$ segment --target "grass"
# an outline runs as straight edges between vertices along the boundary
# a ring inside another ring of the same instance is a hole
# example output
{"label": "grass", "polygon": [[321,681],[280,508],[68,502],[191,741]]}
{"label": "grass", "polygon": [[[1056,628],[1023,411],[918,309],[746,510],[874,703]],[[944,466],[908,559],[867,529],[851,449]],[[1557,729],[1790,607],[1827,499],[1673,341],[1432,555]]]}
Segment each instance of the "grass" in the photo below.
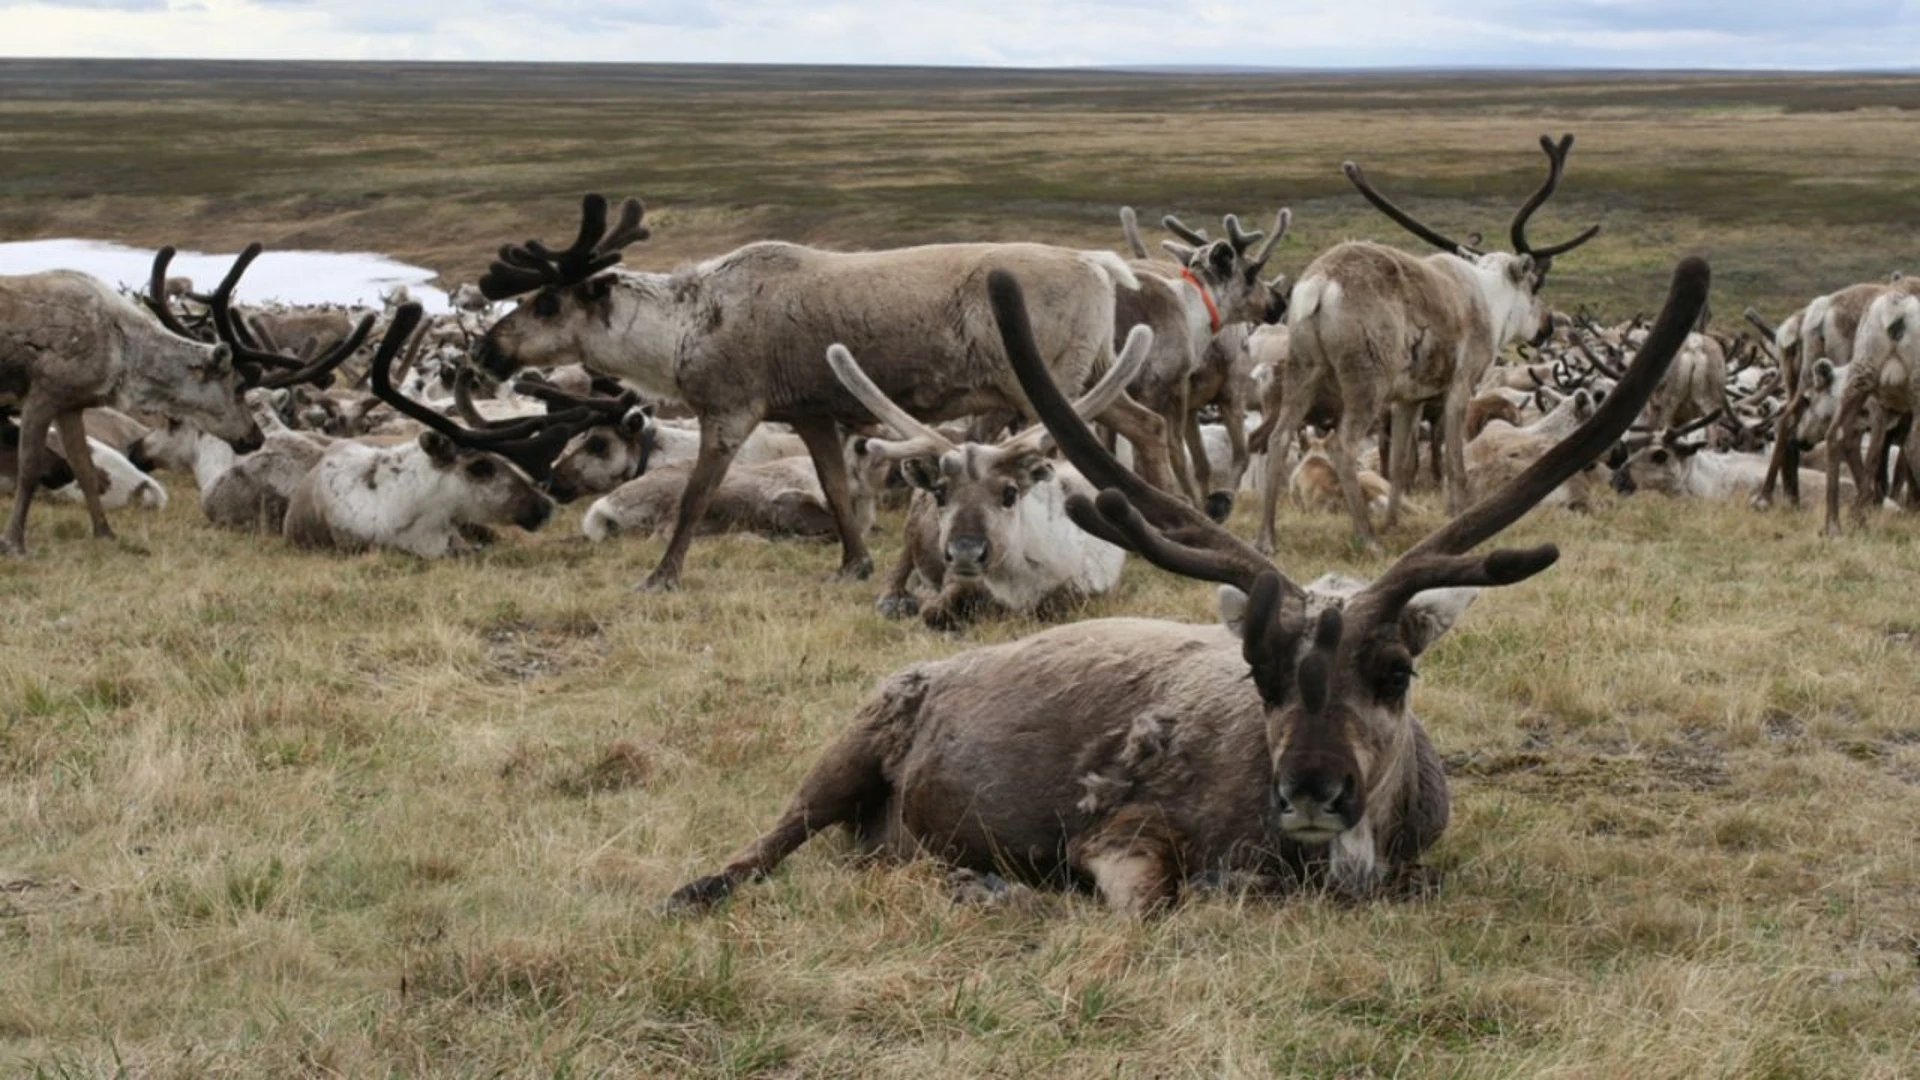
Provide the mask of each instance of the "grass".
{"label": "grass", "polygon": [[[1433,854],[1443,889],[1412,903],[1199,899],[1153,922],[1120,921],[1085,896],[1049,895],[1008,910],[956,907],[937,868],[864,866],[823,837],[711,919],[661,919],[656,902],[763,828],[874,683],[903,664],[1032,631],[1016,621],[949,638],[875,615],[872,585],[831,584],[832,548],[731,537],[696,543],[680,594],[633,594],[659,544],[585,545],[564,522],[466,561],[318,557],[208,528],[185,497],[163,514],[119,513],[119,542],[91,542],[77,507],[36,507],[30,558],[0,569],[0,1073],[43,1076],[484,1075],[523,1076],[1908,1076],[1920,1058],[1920,775],[1920,523],[1893,515],[1838,543],[1817,539],[1815,516],[1635,498],[1521,523],[1510,543],[1560,542],[1563,561],[1537,580],[1489,593],[1425,661],[1413,697],[1454,777],[1456,821]],[[1556,226],[1603,212],[1610,234],[1557,269],[1555,290],[1616,311],[1655,304],[1679,251],[1710,249],[1720,311],[1879,274],[1894,256],[1908,122],[1899,79],[1198,80],[1137,77],[634,69],[382,70],[8,64],[0,97],[0,230],[215,244],[243,236],[382,249],[467,274],[499,239],[562,231],[576,190],[601,181],[656,198],[660,228],[640,260],[685,258],[766,233],[868,245],[953,235],[1031,235],[1111,246],[1117,201],[1214,214],[1291,199],[1301,219],[1288,270],[1345,229],[1385,236],[1330,179],[1329,162],[1357,155],[1448,224],[1503,220],[1543,126],[1582,132]],[[1133,564],[1120,589],[1079,614],[1210,619],[1210,589]],[[1382,568],[1352,555],[1339,518],[1289,518],[1279,562],[1297,577]],[[874,546],[882,566],[897,552],[898,513]],[[1830,206],[1841,173],[1858,179],[1859,202]]]}

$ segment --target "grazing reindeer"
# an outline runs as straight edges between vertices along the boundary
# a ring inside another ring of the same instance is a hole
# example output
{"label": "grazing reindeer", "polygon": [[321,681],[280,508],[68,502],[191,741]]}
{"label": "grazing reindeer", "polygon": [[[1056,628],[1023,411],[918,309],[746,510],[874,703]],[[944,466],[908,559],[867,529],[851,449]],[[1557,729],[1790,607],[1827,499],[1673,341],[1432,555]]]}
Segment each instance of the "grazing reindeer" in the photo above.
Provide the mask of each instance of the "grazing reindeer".
{"label": "grazing reindeer", "polygon": [[372,547],[393,547],[428,559],[467,550],[471,533],[494,523],[513,523],[532,532],[550,519],[554,504],[514,460],[549,461],[575,432],[564,419],[544,433],[522,425],[478,431],[467,430],[396,393],[389,374],[393,356],[418,325],[423,311],[418,304],[406,304],[396,312],[373,361],[372,384],[377,395],[428,426],[416,440],[386,448],[340,440],[329,447],[296,488],[285,515],[282,533],[298,547],[357,551]]}
{"label": "grazing reindeer", "polygon": [[[605,199],[593,194],[584,200],[581,230],[573,246],[558,253],[536,242],[504,249],[480,284],[490,299],[533,294],[487,332],[477,358],[497,375],[521,366],[575,361],[688,404],[700,418],[701,446],[667,548],[646,586],[675,587],[696,525],[742,442],[763,419],[790,422],[807,445],[837,524],[842,546],[841,577],[866,577],[872,567],[850,497],[837,424],[854,426],[871,420],[834,378],[823,360],[827,346],[839,341],[877,365],[871,374],[886,393],[922,420],[935,420],[990,411],[1025,411],[1025,402],[1006,368],[979,290],[990,266],[1013,267],[1029,281],[1042,314],[1042,350],[1060,380],[1077,387],[1113,362],[1114,286],[1138,284],[1123,260],[1109,252],[1083,252],[1036,244],[957,244],[857,253],[826,252],[786,243],[760,242],[672,274],[611,271],[625,247],[648,236],[640,203],[630,198],[610,231]],[[1164,486],[1173,483],[1162,422],[1148,410],[1122,397],[1103,418],[1142,449],[1148,479]]]}
{"label": "grazing reindeer", "polygon": [[[1070,496],[1093,494],[1077,472],[1042,455],[1045,427],[1035,426],[991,446],[955,442],[909,415],[872,382],[845,347],[834,345],[827,360],[842,384],[904,441],[895,443],[868,440],[868,456],[901,461],[903,474],[917,490],[908,517],[903,551],[876,606],[891,618],[920,613],[927,626],[948,631],[996,610],[1024,614],[1055,609],[1085,596],[1102,595],[1117,585],[1126,553],[1077,529],[1064,512]],[[1116,363],[1073,408],[1083,417],[1101,414],[1134,380],[1151,351],[1152,331],[1142,325],[1131,332]],[[915,571],[939,594],[923,610],[908,586]]]}
{"label": "grazing reindeer", "polygon": [[747,880],[767,874],[815,832],[844,824],[869,851],[904,858],[927,853],[957,866],[1058,885],[1087,880],[1114,910],[1141,914],[1173,902],[1187,879],[1212,872],[1315,881],[1361,896],[1411,867],[1448,824],[1450,805],[1445,768],[1407,704],[1416,659],[1461,616],[1478,587],[1513,584],[1544,570],[1559,557],[1554,545],[1471,555],[1627,430],[1707,297],[1707,264],[1691,258],[1679,265],[1665,310],[1625,378],[1591,419],[1512,483],[1425,538],[1369,586],[1302,589],[1254,550],[1183,502],[1147,485],[1118,465],[1072,412],[1029,343],[1017,284],[997,273],[989,283],[1015,370],[1063,451],[1102,492],[1096,500],[1073,499],[1069,510],[1081,526],[1177,574],[1220,583],[1224,628],[1142,619],[1102,619],[1055,628],[1019,641],[910,666],[884,681],[844,735],[824,752],[773,827],[713,873],[675,891],[670,908],[710,908]]}
{"label": "grazing reindeer", "polygon": [[[1290,437],[1320,384],[1329,380],[1338,387],[1343,404],[1334,460],[1357,537],[1371,551],[1380,548],[1355,471],[1362,443],[1375,419],[1387,411],[1391,454],[1385,472],[1392,486],[1385,527],[1396,526],[1399,500],[1410,485],[1420,404],[1441,397],[1447,513],[1464,511],[1468,495],[1464,455],[1465,409],[1502,345],[1517,338],[1543,342],[1553,326],[1539,293],[1554,258],[1587,242],[1598,232],[1598,225],[1552,247],[1534,248],[1525,234],[1529,219],[1557,189],[1573,139],[1569,134],[1558,142],[1540,137],[1550,165],[1546,181],[1518,210],[1509,226],[1514,253],[1482,252],[1430,229],[1377,193],[1352,161],[1343,165],[1347,176],[1367,200],[1400,225],[1442,250],[1424,259],[1378,244],[1347,241],[1310,263],[1293,292],[1289,315],[1292,337],[1291,363],[1283,369],[1282,410],[1277,430]],[[1272,482],[1256,548],[1272,550],[1271,500],[1286,472],[1288,441],[1284,438],[1268,459]]]}

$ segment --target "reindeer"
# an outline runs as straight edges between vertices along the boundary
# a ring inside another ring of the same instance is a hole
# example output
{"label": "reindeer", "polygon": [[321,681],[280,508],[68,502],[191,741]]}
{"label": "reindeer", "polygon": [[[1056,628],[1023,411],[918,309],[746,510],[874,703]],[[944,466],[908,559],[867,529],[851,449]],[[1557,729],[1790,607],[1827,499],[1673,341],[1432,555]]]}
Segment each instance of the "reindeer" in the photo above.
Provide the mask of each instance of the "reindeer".
{"label": "reindeer", "polygon": [[323,434],[289,429],[281,422],[269,395],[250,391],[249,400],[263,438],[260,448],[241,455],[231,444],[187,422],[169,419],[130,446],[130,457],[145,469],[167,468],[188,471],[193,475],[204,516],[216,527],[277,535],[282,533],[286,511],[300,483],[335,440]]}
{"label": "reindeer", "polygon": [[[1707,425],[1699,422],[1659,434],[1631,454],[1613,473],[1611,483],[1615,491],[1626,496],[1642,490],[1669,496],[1690,496],[1722,501],[1751,495],[1763,482],[1769,466],[1768,455],[1709,450],[1706,442],[1688,439],[1689,430]],[[1822,497],[1826,476],[1812,469],[1801,469],[1799,482],[1817,497]]]}
{"label": "reindeer", "polygon": [[[836,525],[810,457],[804,455],[757,462],[735,463],[713,492],[708,509],[696,528],[700,536],[745,531],[767,536],[830,540],[837,536]],[[619,485],[590,506],[582,521],[582,533],[591,541],[602,541],[625,535],[650,536],[671,525],[695,463],[691,459],[665,463]]]}
{"label": "reindeer", "polygon": [[[1119,256],[1032,244],[959,244],[840,254],[779,242],[756,243],[672,274],[612,271],[622,249],[648,236],[640,201],[629,199],[609,231],[606,199],[594,194],[584,200],[581,230],[572,248],[556,252],[536,242],[504,249],[480,284],[491,299],[532,294],[490,330],[477,349],[479,362],[498,375],[521,366],[577,360],[649,392],[682,400],[700,417],[701,447],[664,554],[645,584],[652,589],[676,587],[695,526],[741,443],[763,419],[790,422],[809,448],[843,546],[839,577],[867,577],[872,567],[850,500],[837,424],[859,425],[870,418],[833,378],[823,359],[827,345],[840,342],[879,365],[870,373],[888,395],[924,421],[994,411],[1025,411],[1025,402],[1001,362],[1000,349],[977,291],[990,266],[1011,266],[1029,280],[1043,314],[1043,349],[1060,379],[1076,387],[1113,362],[1114,286],[1138,283]],[[1148,410],[1122,397],[1102,418],[1141,447],[1148,479],[1163,486],[1173,484],[1162,422]]]}
{"label": "reindeer", "polygon": [[[1318,385],[1329,380],[1339,388],[1343,408],[1334,458],[1357,537],[1370,551],[1380,549],[1355,471],[1362,443],[1375,417],[1390,411],[1388,479],[1392,486],[1385,527],[1396,526],[1399,500],[1412,481],[1412,456],[1419,406],[1431,398],[1441,397],[1447,513],[1460,514],[1468,498],[1463,431],[1467,405],[1500,348],[1513,339],[1544,341],[1552,326],[1539,294],[1553,259],[1589,241],[1600,229],[1595,225],[1568,241],[1538,250],[1527,241],[1526,225],[1557,188],[1573,141],[1569,134],[1556,143],[1545,135],[1539,141],[1549,160],[1548,178],[1516,213],[1509,227],[1514,253],[1484,252],[1435,232],[1380,195],[1352,161],[1343,166],[1350,181],[1377,209],[1442,252],[1424,259],[1376,243],[1346,242],[1320,255],[1303,273],[1291,298],[1292,361],[1283,371],[1281,432],[1295,431]],[[1286,474],[1287,442],[1268,458],[1275,489]],[[1263,522],[1255,543],[1259,551],[1273,549],[1271,521]]]}
{"label": "reindeer", "polygon": [[[11,493],[20,475],[20,428],[9,410],[0,409],[0,494]],[[50,491],[75,483],[76,477],[64,458],[54,455],[39,476],[38,484]]]}
{"label": "reindeer", "polygon": [[[1584,389],[1560,398],[1549,411],[1530,424],[1522,426],[1492,421],[1468,443],[1465,453],[1470,489],[1483,496],[1508,484],[1592,416],[1595,408],[1594,398]],[[1575,472],[1561,485],[1542,499],[1540,506],[1562,506],[1579,511],[1590,508],[1590,478],[1594,465]],[[1544,388],[1538,394],[1550,393]]]}
{"label": "reindeer", "polygon": [[287,508],[282,532],[297,547],[354,551],[387,546],[429,559],[470,549],[469,536],[493,523],[511,523],[533,532],[550,519],[554,505],[516,460],[543,474],[560,447],[570,440],[581,417],[574,415],[540,427],[525,422],[477,431],[466,429],[395,392],[389,375],[393,356],[418,325],[422,312],[416,303],[398,309],[373,360],[372,383],[376,394],[428,427],[415,440],[393,447],[375,447],[349,441],[334,442],[301,480]]}
{"label": "reindeer", "polygon": [[[1244,231],[1236,215],[1225,216],[1227,239],[1214,241],[1169,213],[1162,223],[1186,243],[1167,240],[1162,245],[1177,261],[1135,261],[1131,265],[1140,287],[1117,293],[1115,338],[1121,341],[1134,325],[1148,325],[1154,332],[1154,351],[1129,393],[1165,420],[1168,452],[1182,491],[1220,521],[1230,512],[1237,478],[1224,490],[1203,491],[1199,476],[1206,469],[1199,458],[1196,410],[1202,402],[1227,396],[1229,408],[1245,406],[1229,388],[1245,323],[1270,323],[1276,285],[1260,277],[1290,224],[1290,210],[1280,210],[1270,233]],[[1143,251],[1131,208],[1123,208],[1122,221],[1131,248]],[[1237,447],[1237,468],[1244,469],[1247,457],[1243,439]],[[1234,336],[1215,351],[1213,345],[1232,330]]]}
{"label": "reindeer", "polygon": [[[1827,436],[1829,447],[1823,535],[1840,535],[1838,470],[1843,458],[1854,478],[1856,488],[1853,516],[1856,524],[1863,523],[1867,508],[1885,496],[1879,464],[1888,448],[1888,434],[1892,416],[1906,419],[1907,433],[1901,456],[1908,470],[1920,452],[1920,424],[1913,421],[1920,398],[1914,387],[1920,380],[1920,296],[1896,285],[1875,298],[1859,322],[1840,404]],[[1855,426],[1864,412],[1868,415],[1871,433],[1866,458],[1862,459]],[[1869,463],[1877,466],[1870,475],[1866,469]]]}
{"label": "reindeer", "polygon": [[[903,440],[896,443],[868,440],[868,456],[901,461],[903,475],[918,490],[909,509],[903,551],[876,606],[887,617],[908,617],[918,612],[928,627],[950,631],[991,612],[1027,614],[1059,610],[1081,598],[1107,593],[1119,582],[1125,551],[1083,533],[1065,515],[1068,498],[1093,493],[1076,471],[1042,456],[1045,427],[1035,426],[991,446],[955,442],[912,417],[874,384],[843,346],[829,348],[828,363],[844,386]],[[1132,330],[1114,367],[1073,408],[1082,417],[1099,415],[1134,381],[1151,352],[1152,330],[1143,325]],[[916,571],[938,595],[923,608],[909,587]]]}
{"label": "reindeer", "polygon": [[1326,580],[1304,589],[1228,531],[1119,466],[1068,406],[1030,342],[1017,284],[997,273],[989,284],[1015,371],[1064,453],[1102,493],[1069,502],[1080,526],[1176,574],[1221,583],[1222,628],[1144,619],[1104,619],[1058,627],[1019,641],[910,666],[884,681],[845,734],[822,755],[774,826],[719,869],[676,890],[667,905],[678,910],[709,909],[746,881],[767,874],[816,831],[844,824],[868,851],[903,858],[929,854],[957,867],[1055,885],[1086,880],[1115,911],[1144,914],[1172,904],[1187,881],[1209,872],[1321,883],[1360,897],[1405,876],[1447,827],[1451,805],[1443,763],[1407,704],[1416,660],[1461,616],[1479,588],[1525,581],[1558,560],[1554,545],[1470,554],[1611,444],[1630,425],[1706,299],[1707,264],[1690,258],[1679,265],[1665,310],[1621,384],[1594,417],[1517,479],[1425,538],[1370,585]]}
{"label": "reindeer", "polygon": [[[211,298],[213,321],[222,339],[217,345],[202,342],[173,316],[167,302],[165,270],[174,253],[170,246],[157,253],[147,301],[152,319],[102,281],[69,270],[0,279],[0,394],[20,400],[22,439],[18,491],[0,551],[25,554],[24,525],[38,477],[47,464],[47,431],[56,421],[69,464],[77,473],[96,538],[112,537],[99,494],[101,488],[86,447],[82,410],[100,404],[192,419],[213,433],[243,443],[257,443],[259,433],[240,393],[249,386],[322,375],[336,356],[331,351],[309,365],[254,349],[235,332],[228,303],[240,276],[260,250],[253,244],[236,262]],[[370,328],[370,321],[344,346],[356,347]],[[268,379],[267,366],[292,370]]]}

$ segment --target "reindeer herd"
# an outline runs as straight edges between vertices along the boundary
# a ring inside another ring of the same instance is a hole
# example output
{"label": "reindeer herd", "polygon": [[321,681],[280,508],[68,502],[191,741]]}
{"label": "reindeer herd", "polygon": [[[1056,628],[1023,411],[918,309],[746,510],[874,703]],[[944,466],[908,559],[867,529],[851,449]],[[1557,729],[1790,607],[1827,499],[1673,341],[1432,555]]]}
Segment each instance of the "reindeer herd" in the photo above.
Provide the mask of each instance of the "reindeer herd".
{"label": "reindeer herd", "polygon": [[[209,522],[323,550],[391,548],[431,559],[490,544],[497,528],[541,529],[564,503],[593,498],[580,526],[589,540],[665,532],[667,545],[645,588],[677,588],[694,535],[730,528],[838,541],[841,578],[867,578],[878,502],[905,497],[904,539],[876,606],[945,630],[1002,614],[1070,615],[1078,600],[1114,589],[1128,555],[1220,587],[1218,626],[1123,618],[1066,623],[1019,641],[908,667],[884,682],[767,833],[669,900],[676,910],[710,907],[826,827],[844,824],[868,850],[1044,884],[1089,886],[1118,911],[1155,911],[1201,880],[1324,886],[1358,896],[1406,879],[1449,821],[1447,776],[1407,700],[1416,661],[1486,587],[1521,582],[1556,561],[1555,547],[1472,553],[1537,505],[1591,510],[1596,485],[1713,498],[1823,497],[1830,534],[1847,486],[1857,519],[1882,501],[1916,501],[1913,375],[1920,357],[1920,286],[1899,277],[1822,296],[1754,337],[1710,326],[1706,264],[1682,260],[1658,317],[1615,325],[1552,312],[1542,293],[1551,267],[1600,231],[1536,246],[1527,226],[1560,186],[1574,140],[1541,138],[1548,174],[1509,222],[1510,252],[1443,235],[1384,197],[1351,162],[1344,172],[1367,201],[1438,252],[1347,241],[1309,261],[1294,280],[1268,274],[1292,215],[1259,232],[1228,215],[1220,240],[1169,215],[1163,258],[1153,258],[1130,208],[1120,214],[1130,256],[1031,243],[946,244],[849,254],[766,241],[666,273],[622,270],[623,251],[650,236],[642,204],[587,195],[572,244],[511,243],[443,317],[397,298],[381,316],[291,319],[235,301],[255,244],[207,295],[168,275],[169,248],[135,297],[74,271],[0,278],[0,467],[16,485],[3,550],[23,556],[29,507],[42,486],[85,502],[96,536],[111,536],[107,507],[167,500],[156,470],[191,476]],[[1359,546],[1378,552],[1410,501],[1437,500],[1449,518],[1370,584],[1332,574],[1301,586],[1272,562],[1282,495],[1299,511],[1344,510]],[[1237,498],[1258,499],[1256,535],[1244,541],[1224,525]]]}

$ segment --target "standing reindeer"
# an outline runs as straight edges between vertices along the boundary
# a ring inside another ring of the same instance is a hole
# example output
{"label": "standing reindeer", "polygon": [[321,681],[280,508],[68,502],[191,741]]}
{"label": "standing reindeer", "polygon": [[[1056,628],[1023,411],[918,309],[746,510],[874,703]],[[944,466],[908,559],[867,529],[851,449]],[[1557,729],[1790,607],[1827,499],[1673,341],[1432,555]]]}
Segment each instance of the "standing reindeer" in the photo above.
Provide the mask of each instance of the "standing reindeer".
{"label": "standing reindeer", "polygon": [[1356,472],[1362,444],[1374,420],[1387,411],[1391,452],[1386,471],[1391,486],[1385,527],[1396,526],[1400,499],[1411,483],[1419,409],[1428,399],[1441,398],[1447,513],[1460,514],[1469,498],[1464,457],[1465,412],[1481,378],[1503,345],[1518,338],[1543,343],[1553,324],[1539,294],[1553,259],[1589,241],[1599,230],[1597,224],[1564,243],[1536,249],[1525,235],[1529,219],[1556,191],[1574,138],[1567,134],[1557,143],[1543,134],[1540,143],[1550,162],[1546,180],[1515,214],[1509,229],[1514,252],[1481,252],[1425,226],[1377,192],[1354,162],[1344,164],[1345,174],[1367,200],[1400,225],[1441,250],[1423,259],[1387,246],[1348,241],[1322,254],[1303,272],[1290,303],[1291,362],[1282,372],[1280,442],[1269,458],[1270,481],[1255,546],[1265,552],[1273,549],[1273,499],[1284,481],[1291,437],[1321,384],[1330,380],[1339,390],[1343,408],[1333,458],[1357,537],[1370,550],[1380,549]]}
{"label": "standing reindeer", "polygon": [[1080,526],[1177,574],[1220,583],[1224,627],[1117,618],[1075,623],[1010,643],[907,667],[884,681],[845,734],[824,752],[774,826],[713,873],[677,889],[668,906],[693,911],[719,903],[743,882],[768,873],[815,832],[844,824],[866,850],[899,858],[928,854],[960,867],[1057,885],[1086,880],[1118,912],[1148,913],[1176,900],[1186,880],[1211,872],[1326,884],[1362,896],[1406,870],[1437,840],[1450,818],[1448,784],[1440,758],[1407,705],[1416,659],[1462,615],[1478,588],[1522,582],[1558,560],[1554,545],[1473,554],[1627,430],[1706,300],[1710,271],[1692,258],[1678,266],[1666,307],[1628,373],[1594,416],[1519,477],[1421,541],[1372,583],[1297,585],[1251,548],[1183,502],[1141,482],[1113,460],[1052,385],[1031,343],[1017,284],[997,273],[989,286],[1016,372],[1062,450],[1103,493],[1068,504]]}
{"label": "standing reindeer", "polygon": [[[1026,403],[1004,362],[980,289],[990,267],[1009,266],[1029,282],[1040,316],[1040,347],[1057,379],[1076,388],[1112,363],[1115,286],[1138,284],[1118,255],[1033,244],[958,244],[841,254],[780,242],[756,243],[672,274],[613,271],[623,248],[648,236],[639,200],[628,199],[611,231],[605,198],[588,195],[576,243],[558,253],[537,242],[504,248],[480,285],[491,299],[532,294],[491,329],[478,348],[478,360],[497,375],[521,366],[576,362],[688,404],[700,418],[701,444],[667,548],[646,587],[675,587],[696,525],[740,445],[763,419],[789,422],[805,442],[836,520],[842,547],[841,577],[866,577],[872,565],[853,509],[837,426],[869,423],[867,411],[835,380],[823,357],[836,341],[868,359],[875,383],[917,418],[931,421],[998,410],[1026,412]],[[1147,478],[1163,488],[1174,483],[1161,419],[1123,396],[1102,418],[1141,448]]]}

